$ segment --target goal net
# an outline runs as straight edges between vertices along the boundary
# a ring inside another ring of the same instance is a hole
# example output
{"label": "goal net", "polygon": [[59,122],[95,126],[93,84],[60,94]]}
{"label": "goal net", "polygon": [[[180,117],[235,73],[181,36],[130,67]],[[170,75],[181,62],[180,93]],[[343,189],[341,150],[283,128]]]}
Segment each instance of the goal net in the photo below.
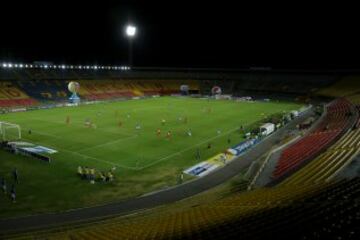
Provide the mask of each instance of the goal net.
{"label": "goal net", "polygon": [[19,125],[11,123],[5,122],[1,122],[0,120],[0,137],[2,141],[9,141],[20,140],[21,138],[21,129]]}

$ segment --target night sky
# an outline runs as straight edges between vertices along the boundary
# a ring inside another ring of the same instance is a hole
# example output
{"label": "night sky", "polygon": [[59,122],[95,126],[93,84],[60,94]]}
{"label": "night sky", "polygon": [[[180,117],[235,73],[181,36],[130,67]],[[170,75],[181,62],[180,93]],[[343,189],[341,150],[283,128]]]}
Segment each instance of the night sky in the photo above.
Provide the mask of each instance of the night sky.
{"label": "night sky", "polygon": [[28,62],[37,61],[49,61],[60,64],[108,64],[117,65],[126,64],[128,59],[128,43],[123,33],[124,27],[129,21],[138,27],[138,34],[134,40],[134,66],[165,67],[191,67],[230,68],[265,67],[282,68],[360,68],[360,39],[357,35],[359,30],[357,13],[350,11],[351,7],[344,9],[337,6],[330,11],[323,5],[317,6],[289,1],[288,6],[284,3],[277,5],[252,0],[251,4],[244,1],[205,1],[201,4],[194,1],[169,1],[165,2],[147,1],[64,1],[35,1],[20,2],[10,1],[1,3],[0,61]]}

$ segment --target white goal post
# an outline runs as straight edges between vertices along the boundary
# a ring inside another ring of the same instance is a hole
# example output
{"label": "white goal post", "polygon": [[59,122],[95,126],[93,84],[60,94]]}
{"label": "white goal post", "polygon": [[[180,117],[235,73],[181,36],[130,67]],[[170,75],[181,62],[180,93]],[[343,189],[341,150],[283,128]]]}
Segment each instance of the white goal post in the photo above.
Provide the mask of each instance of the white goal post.
{"label": "white goal post", "polygon": [[0,136],[2,141],[20,140],[21,138],[21,128],[19,125],[11,123],[5,122],[0,121]]}

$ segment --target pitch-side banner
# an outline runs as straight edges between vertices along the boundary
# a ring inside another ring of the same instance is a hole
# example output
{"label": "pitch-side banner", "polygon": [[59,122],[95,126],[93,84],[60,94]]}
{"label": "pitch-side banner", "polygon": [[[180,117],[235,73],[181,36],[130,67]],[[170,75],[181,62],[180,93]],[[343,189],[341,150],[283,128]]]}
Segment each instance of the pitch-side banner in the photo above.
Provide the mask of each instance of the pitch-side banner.
{"label": "pitch-side banner", "polygon": [[257,139],[251,139],[249,140],[243,141],[243,142],[233,147],[228,149],[228,153],[229,152],[232,154],[237,156],[241,154],[260,141]]}
{"label": "pitch-side banner", "polygon": [[230,154],[225,153],[221,153],[209,158],[209,159],[198,164],[185,170],[184,173],[194,176],[201,177],[206,175],[218,168],[223,166],[229,162],[230,161],[234,159],[234,156]]}

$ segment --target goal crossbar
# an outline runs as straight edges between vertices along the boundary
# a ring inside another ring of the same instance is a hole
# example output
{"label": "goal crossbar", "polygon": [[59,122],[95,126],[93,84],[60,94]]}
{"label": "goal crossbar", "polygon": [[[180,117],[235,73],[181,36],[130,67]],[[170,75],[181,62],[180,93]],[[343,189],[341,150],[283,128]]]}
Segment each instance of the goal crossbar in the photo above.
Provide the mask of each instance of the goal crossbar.
{"label": "goal crossbar", "polygon": [[[17,140],[21,139],[21,127],[17,124],[15,124],[7,122],[0,121],[0,134],[1,138],[3,141],[12,140]],[[9,131],[11,129],[15,129],[16,131],[16,135],[15,133],[14,139],[10,139],[9,136]]]}

